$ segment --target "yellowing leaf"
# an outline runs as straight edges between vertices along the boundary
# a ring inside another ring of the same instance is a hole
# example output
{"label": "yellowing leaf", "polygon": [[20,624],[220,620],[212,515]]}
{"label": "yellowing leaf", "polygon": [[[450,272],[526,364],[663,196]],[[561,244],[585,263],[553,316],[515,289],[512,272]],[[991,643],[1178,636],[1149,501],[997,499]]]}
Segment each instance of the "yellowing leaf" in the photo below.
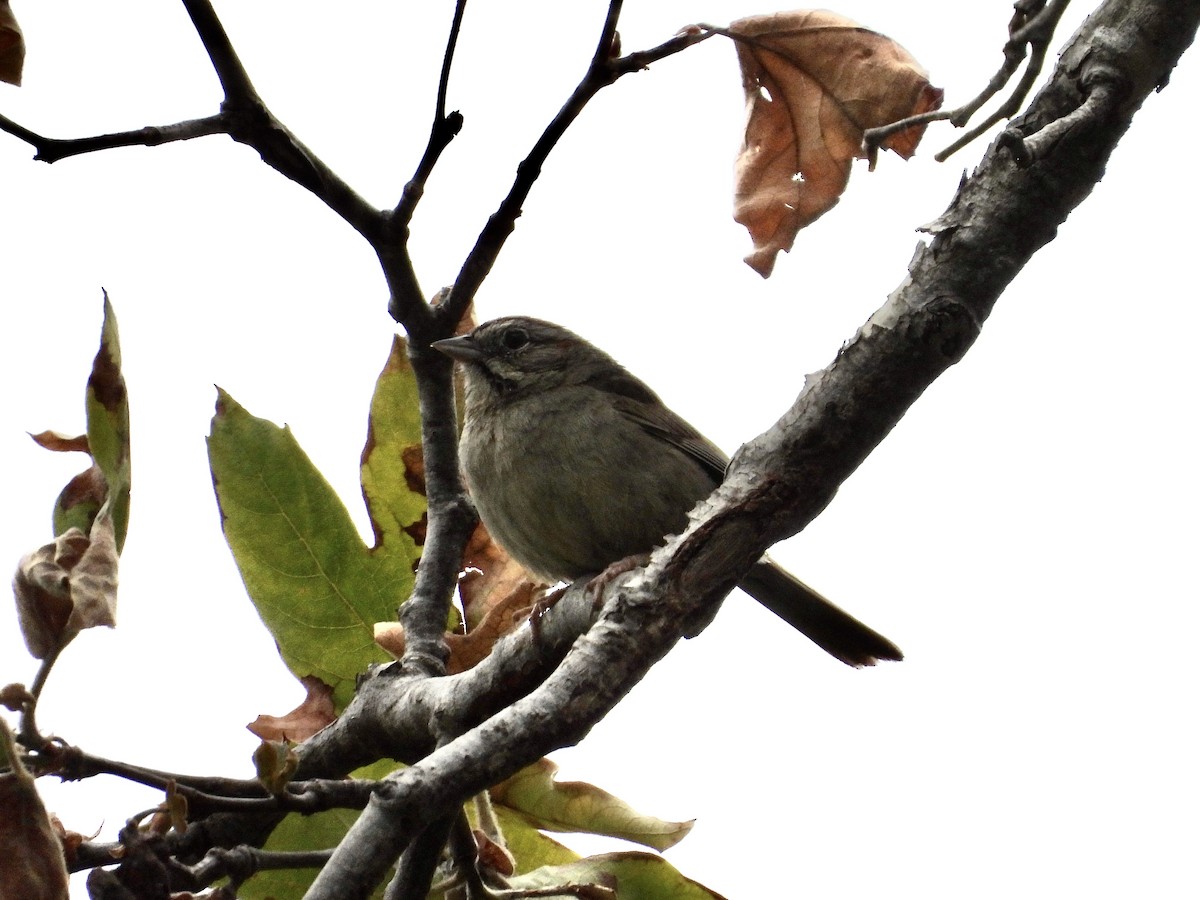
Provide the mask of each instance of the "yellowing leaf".
{"label": "yellowing leaf", "polygon": [[[503,806],[496,805],[492,811],[498,821],[508,849],[515,859],[518,873],[524,873],[548,865],[561,865],[580,860],[580,855],[546,835],[520,814]],[[474,819],[472,809],[469,814]]]}
{"label": "yellowing leaf", "polygon": [[274,795],[282,794],[296,770],[299,762],[291,743],[287,741],[272,741],[264,740],[255,750],[252,756],[257,778],[264,788]]}
{"label": "yellowing leaf", "polygon": [[389,618],[411,592],[416,549],[403,533],[375,548],[366,548],[340,499],[300,447],[290,430],[252,415],[221,391],[207,446],[225,535],[249,594],[290,670],[299,678],[312,674],[333,688],[335,708],[342,710],[353,694],[355,679],[370,662],[386,659],[373,642],[373,623]]}
{"label": "yellowing leaf", "polygon": [[360,473],[363,494],[375,535],[376,548],[395,544],[404,552],[415,556],[415,548],[424,542],[426,502],[424,494],[424,472],[421,445],[419,402],[415,377],[408,360],[405,340],[396,335],[387,360],[377,380],[371,404],[367,439],[361,456]]}
{"label": "yellowing leaf", "polygon": [[87,384],[85,403],[87,414],[87,434],[89,449],[108,486],[110,509],[113,520],[117,551],[123,547],[128,525],[131,474],[129,405],[127,391],[121,368],[121,353],[116,316],[106,293],[101,340]]}
{"label": "yellowing leaf", "polygon": [[[755,248],[745,261],[765,278],[771,274],[778,251],[790,251],[797,232],[834,206],[847,185],[852,159],[864,157],[861,147],[864,130],[940,107],[942,91],[930,85],[925,71],[898,43],[832,12],[803,10],[745,18],[732,23],[728,30],[736,44],[747,105],[747,121],[743,145],[736,164],[734,218],[749,230]],[[913,127],[892,137],[884,145],[907,158],[914,152],[924,127]]]}
{"label": "yellowing leaf", "polygon": [[624,852],[597,855],[564,865],[547,866],[509,880],[509,887],[515,890],[530,891],[570,885],[570,890],[561,895],[592,900],[623,900],[630,897],[639,900],[724,900],[719,894],[684,876],[662,857],[643,852]]}
{"label": "yellowing leaf", "polygon": [[489,790],[493,802],[512,809],[540,828],[562,832],[585,832],[613,836],[662,850],[674,845],[684,838],[691,829],[693,822],[669,822],[639,813],[617,797],[593,785],[580,782],[555,782],[554,776],[558,768],[551,760],[542,759]]}

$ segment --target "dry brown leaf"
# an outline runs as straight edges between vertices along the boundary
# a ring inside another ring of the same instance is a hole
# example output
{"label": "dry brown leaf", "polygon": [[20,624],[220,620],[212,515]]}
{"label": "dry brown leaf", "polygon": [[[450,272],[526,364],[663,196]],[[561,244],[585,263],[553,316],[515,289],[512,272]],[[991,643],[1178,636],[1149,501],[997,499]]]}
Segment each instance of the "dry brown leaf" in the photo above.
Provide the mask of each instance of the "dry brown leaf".
{"label": "dry brown leaf", "polygon": [[493,607],[505,603],[514,592],[530,593],[547,585],[535,579],[521,566],[513,560],[502,547],[493,540],[484,525],[480,521],[464,549],[463,564],[465,572],[458,586],[468,629],[473,629],[486,618]]}
{"label": "dry brown leaf", "polygon": [[[834,206],[845,188],[853,159],[862,157],[863,131],[941,106],[942,91],[930,85],[925,70],[898,43],[839,15],[823,10],[804,10],[740,19],[727,29],[734,36],[746,94],[747,120],[744,141],[736,163],[734,219],[749,230],[755,248],[745,261],[763,277],[770,276],[778,252],[791,250],[797,232]],[[915,150],[924,126],[906,129],[883,144],[908,159]]]}
{"label": "dry brown leaf", "polygon": [[0,775],[0,865],[0,898],[20,898],[24,900],[66,900],[68,893],[67,873],[63,850],[49,816],[36,790],[34,779],[21,762],[8,725],[0,721],[0,740],[4,745],[0,756],[8,760],[9,771]]}
{"label": "dry brown leaf", "polygon": [[465,635],[447,634],[446,639],[451,655],[446,668],[452,674],[472,668],[488,655],[497,641],[505,635],[515,630],[528,616],[534,605],[534,598],[541,586],[532,582],[526,581],[519,584],[498,602],[492,605],[484,619],[474,628]]}
{"label": "dry brown leaf", "polygon": [[48,544],[20,559],[12,587],[16,600],[19,624],[29,652],[36,658],[43,659],[66,644],[71,639],[65,636],[66,625],[73,610],[70,588],[70,570],[82,556],[89,539],[78,529],[72,528]]}
{"label": "dry brown leaf", "polygon": [[17,86],[21,85],[25,50],[22,32],[11,9],[9,0],[0,0],[0,80]]}
{"label": "dry brown leaf", "polygon": [[331,687],[316,677],[309,675],[300,679],[307,692],[303,702],[296,708],[284,716],[260,715],[246,728],[265,742],[283,742],[300,743],[334,721],[336,716]]}
{"label": "dry brown leaf", "polygon": [[70,587],[73,609],[66,628],[73,636],[84,629],[99,626],[114,627],[117,596],[118,553],[112,516],[107,502],[97,516],[90,532],[88,546],[70,573]]}
{"label": "dry brown leaf", "polygon": [[0,705],[14,712],[20,712],[26,704],[31,704],[37,702],[25,685],[18,683],[11,683],[0,689]]}
{"label": "dry brown leaf", "polygon": [[95,839],[99,834],[99,830],[89,836],[78,832],[68,830],[59,818],[55,815],[51,814],[49,818],[51,827],[62,846],[63,854],[68,865],[73,864],[77,857],[78,848],[84,843]]}
{"label": "dry brown leaf", "polygon": [[[499,639],[517,628],[528,616],[540,586],[531,582],[524,582],[490,608],[484,619],[467,634],[447,633],[444,637],[449,651],[447,674],[455,674],[470,669],[488,655],[494,645]],[[374,640],[379,646],[398,659],[402,657],[406,646],[403,628],[398,622],[381,622],[374,625]]]}
{"label": "dry brown leaf", "polygon": [[516,870],[516,860],[511,852],[479,829],[471,829],[476,845],[479,865],[487,870],[497,873],[505,877],[512,876]]}
{"label": "dry brown leaf", "polygon": [[90,453],[88,438],[86,434],[74,436],[67,435],[53,430],[46,430],[29,436],[41,447],[56,452],[81,452]]}
{"label": "dry brown leaf", "polygon": [[403,628],[397,621],[375,623],[373,627],[373,638],[376,644],[397,659],[402,657],[406,646],[404,636]]}
{"label": "dry brown leaf", "polygon": [[20,559],[13,583],[19,622],[29,652],[36,658],[43,659],[64,647],[82,630],[101,625],[111,627],[115,624],[118,560],[112,517],[107,503],[97,515],[88,536],[77,528],[70,528],[49,544]]}

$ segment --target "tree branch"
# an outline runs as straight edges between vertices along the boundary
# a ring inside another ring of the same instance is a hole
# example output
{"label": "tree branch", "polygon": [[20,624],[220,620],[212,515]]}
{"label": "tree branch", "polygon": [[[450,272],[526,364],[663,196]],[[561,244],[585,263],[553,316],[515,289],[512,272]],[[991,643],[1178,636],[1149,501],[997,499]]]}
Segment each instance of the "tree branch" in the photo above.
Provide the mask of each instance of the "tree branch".
{"label": "tree branch", "polygon": [[687,30],[654,48],[620,57],[616,28],[621,6],[620,0],[612,0],[592,60],[583,78],[518,167],[516,177],[508,193],[488,220],[463,264],[454,283],[453,290],[441,313],[442,320],[456,323],[470,306],[481,284],[490,271],[522,212],[523,206],[551,151],[597,93],[625,75],[643,70],[652,63],[679,52],[710,37],[712,33],[699,26]]}
{"label": "tree branch", "polygon": [[[929,229],[934,238],[917,250],[905,281],[828,368],[809,380],[802,394],[777,425],[737,453],[725,483],[696,513],[690,529],[654,554],[646,569],[611,584],[600,620],[575,643],[554,674],[533,692],[384,783],[312,887],[310,897],[325,897],[333,884],[354,886],[345,896],[365,896],[383,875],[379,861],[392,859],[427,822],[508,773],[508,766],[577,741],[695,622],[702,621],[767,546],[801,529],[830,501],[838,486],[885,436],[928,385],[967,351],[1004,288],[1097,183],[1108,157],[1146,95],[1163,82],[1193,37],[1200,19],[1200,2],[1110,0],[1099,9],[1067,48],[1052,79],[1012,128],[1019,135],[1036,135],[1056,121],[1075,115],[1071,126],[1033,167],[1017,167],[1001,141],[995,142],[942,217]],[[1089,104],[1089,83],[1109,84],[1120,83]],[[597,685],[594,672],[606,673]]]}
{"label": "tree branch", "polygon": [[137,130],[73,139],[59,139],[46,137],[0,115],[0,129],[15,136],[35,147],[34,159],[50,164],[72,156],[121,147],[138,146],[153,146],[227,132],[224,116],[218,115],[161,126],[148,126]]}
{"label": "tree branch", "polygon": [[863,149],[871,169],[875,167],[879,148],[892,135],[911,127],[937,121],[948,120],[956,127],[963,127],[976,112],[1011,80],[1025,58],[1027,45],[1031,50],[1030,60],[1016,88],[1004,103],[977,126],[935,155],[936,161],[942,161],[974,140],[994,124],[1017,113],[1040,75],[1051,38],[1070,0],[1020,0],[1015,6],[1014,14],[1009,24],[1009,38],[1003,50],[1004,60],[1000,68],[976,97],[956,109],[932,111],[911,116],[864,132]]}
{"label": "tree branch", "polygon": [[[739,451],[721,488],[694,513],[690,529],[654,554],[648,566],[612,582],[604,591],[604,606],[590,629],[594,608],[579,584],[543,619],[507,637],[479,667],[454,678],[414,679],[398,664],[372,671],[343,717],[300,747],[300,777],[335,776],[383,756],[413,760],[415,765],[386,779],[314,884],[310,896],[365,897],[414,838],[470,796],[549,751],[578,741],[680,638],[693,632],[765,547],[803,528],[832,498],[838,486],[885,436],[931,381],[965,354],[1004,288],[1097,183],[1107,159],[1142,100],[1165,80],[1200,23],[1200,0],[1108,0],[1084,26],[1064,53],[1051,81],[990,149],[915,254],[906,279],[828,368],[809,379],[801,396],[775,427]],[[486,227],[442,316],[448,321],[467,304],[508,234],[548,149],[596,90],[587,81],[625,74],[610,61],[599,70],[595,58],[588,75],[517,173],[517,183]],[[252,842],[276,819],[272,816],[215,816],[190,828],[178,846],[190,852],[228,840]],[[444,391],[446,381],[432,367],[424,377]],[[462,734],[434,751],[440,736]],[[1014,165],[1013,147],[1026,165]],[[609,15],[615,34],[615,3]]]}

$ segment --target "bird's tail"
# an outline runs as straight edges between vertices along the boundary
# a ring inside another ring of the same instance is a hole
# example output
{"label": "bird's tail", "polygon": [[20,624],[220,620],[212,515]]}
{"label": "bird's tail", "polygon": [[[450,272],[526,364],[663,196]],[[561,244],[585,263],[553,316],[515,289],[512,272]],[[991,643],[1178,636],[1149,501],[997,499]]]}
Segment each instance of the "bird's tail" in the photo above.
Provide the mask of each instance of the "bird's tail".
{"label": "bird's tail", "polygon": [[903,654],[895,644],[836,606],[773,562],[765,558],[751,569],[739,586],[766,607],[829,653],[846,664],[857,667],[874,665],[879,660],[903,660]]}

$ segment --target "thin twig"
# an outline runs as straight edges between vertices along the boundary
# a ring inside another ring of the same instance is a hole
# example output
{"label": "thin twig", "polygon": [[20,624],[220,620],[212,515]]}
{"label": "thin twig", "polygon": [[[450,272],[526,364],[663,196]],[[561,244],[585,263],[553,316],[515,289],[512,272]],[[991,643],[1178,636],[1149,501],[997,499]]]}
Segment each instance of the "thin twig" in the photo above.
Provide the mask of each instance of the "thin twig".
{"label": "thin twig", "polygon": [[870,168],[874,168],[879,149],[889,137],[909,128],[937,121],[948,121],[956,127],[962,127],[993,97],[1009,83],[1029,52],[1029,62],[1022,77],[1008,99],[985,120],[935,155],[934,159],[940,162],[971,142],[1001,120],[1010,118],[1018,113],[1042,70],[1050,41],[1069,0],[1035,0],[1030,3],[1017,3],[1014,15],[1009,24],[1009,38],[1003,49],[1004,61],[982,90],[970,101],[954,109],[932,111],[910,116],[892,123],[865,131],[862,146]]}
{"label": "thin twig", "polygon": [[455,816],[449,839],[449,846],[455,865],[455,869],[462,877],[466,891],[467,900],[489,900],[494,896],[483,880],[479,865],[480,857],[476,841],[466,814],[460,809]]}
{"label": "thin twig", "polygon": [[710,37],[712,33],[700,27],[690,29],[651,49],[613,58],[612,51],[616,48],[617,23],[621,7],[621,0],[612,0],[592,60],[585,75],[518,167],[516,177],[508,193],[488,220],[458,273],[450,297],[438,313],[442,323],[456,323],[470,305],[521,214],[523,206],[551,151],[597,93],[625,75],[645,69],[652,63],[679,52]]}
{"label": "thin twig", "polygon": [[394,877],[385,891],[384,900],[421,900],[429,894],[434,875],[439,864],[454,818],[454,813],[431,821],[405,850],[401,856]]}
{"label": "thin twig", "polygon": [[40,734],[36,721],[36,709],[41,693],[56,662],[63,648],[61,645],[56,647],[41,660],[35,676],[28,689],[29,698],[22,707],[18,740],[26,748],[32,751],[43,752],[51,741]]}
{"label": "thin twig", "polygon": [[289,783],[283,795],[269,795],[257,779],[236,779],[189,775],[158,770],[92,755],[74,747],[58,745],[45,751],[40,761],[44,773],[56,774],[64,780],[78,780],[99,775],[109,775],[164,791],[174,786],[175,791],[188,799],[190,810],[196,814],[218,811],[263,812],[290,811],[313,813],[335,808],[361,809],[367,804],[377,782],[366,779],[311,779]]}
{"label": "thin twig", "polygon": [[134,130],[73,139],[50,138],[26,128],[6,117],[0,115],[0,129],[21,139],[35,148],[35,160],[48,163],[53,163],[70,157],[114,148],[134,146],[153,146],[226,132],[225,118],[219,115],[159,126],[149,126]]}
{"label": "thin twig", "polygon": [[411,220],[424,193],[426,183],[442,154],[462,128],[463,118],[460,112],[446,112],[449,79],[467,0],[457,0],[443,58],[436,97],[434,117],[426,147],[413,175],[406,184],[397,205],[388,218],[387,227],[382,244],[376,248],[385,271],[390,272],[389,312],[395,321],[404,325],[411,335],[417,322],[427,323],[429,314],[406,248]]}
{"label": "thin twig", "polygon": [[220,878],[228,877],[235,889],[252,876],[260,871],[320,868],[327,862],[332,852],[328,850],[288,852],[267,851],[245,846],[230,849],[216,848],[209,851],[199,863],[186,869],[194,881],[196,888],[208,886]]}

